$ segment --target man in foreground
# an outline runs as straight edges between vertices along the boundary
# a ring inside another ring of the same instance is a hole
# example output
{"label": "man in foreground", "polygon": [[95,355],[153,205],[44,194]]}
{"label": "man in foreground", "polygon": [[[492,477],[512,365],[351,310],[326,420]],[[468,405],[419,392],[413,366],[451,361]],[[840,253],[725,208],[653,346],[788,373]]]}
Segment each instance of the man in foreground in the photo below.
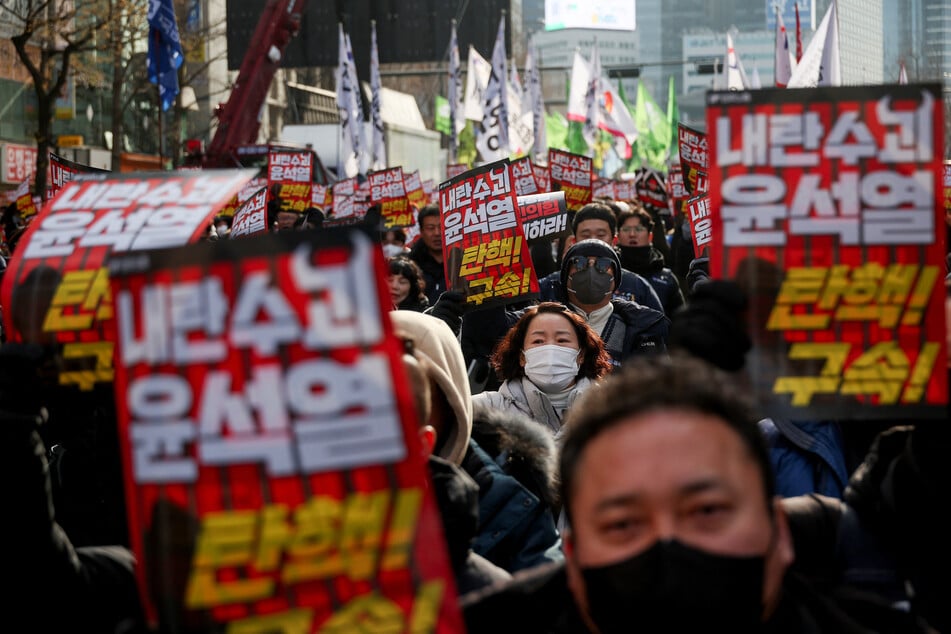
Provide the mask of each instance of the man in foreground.
{"label": "man in foreground", "polygon": [[840,586],[818,585],[790,571],[794,553],[788,523],[779,498],[775,496],[769,460],[754,415],[724,373],[697,359],[676,356],[633,360],[582,396],[569,411],[560,457],[561,495],[569,528],[564,535],[566,562],[563,572],[553,565],[512,581],[503,588],[462,599],[469,631],[486,631],[494,614],[506,613],[508,606],[519,606],[535,632],[589,631],[604,634],[615,632],[771,632],[794,633],[927,632],[914,615],[894,609],[882,601]]}

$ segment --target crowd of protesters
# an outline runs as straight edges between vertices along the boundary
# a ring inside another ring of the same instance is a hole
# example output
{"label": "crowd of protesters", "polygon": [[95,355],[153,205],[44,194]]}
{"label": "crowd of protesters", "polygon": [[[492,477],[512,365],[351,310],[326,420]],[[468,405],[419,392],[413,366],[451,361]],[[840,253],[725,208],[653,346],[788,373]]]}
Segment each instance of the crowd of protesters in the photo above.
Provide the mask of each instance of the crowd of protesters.
{"label": "crowd of protesters", "polygon": [[[748,298],[737,282],[709,279],[703,257],[681,267],[652,238],[665,220],[635,201],[600,200],[572,212],[571,235],[543,248],[555,258],[537,300],[483,311],[468,307],[463,294],[446,289],[439,208],[427,205],[418,211],[418,237],[408,245],[403,230],[379,231],[386,259],[394,332],[404,342],[404,359],[418,417],[420,442],[441,516],[463,617],[469,632],[774,632],[778,633],[951,632],[951,574],[947,573],[951,544],[937,515],[951,483],[944,461],[951,450],[949,424],[901,419],[867,426],[827,420],[791,421],[756,411],[739,376],[752,345],[744,319]],[[38,624],[28,631],[146,632],[126,535],[114,411],[103,394],[61,403],[48,349],[28,343],[5,343],[0,348],[0,462],[10,518],[2,524],[10,548],[8,612]],[[273,231],[319,229],[326,218],[315,208],[303,214],[274,213]],[[209,230],[222,240],[230,227],[218,218]],[[172,631],[202,631],[177,623]],[[680,226],[663,231],[672,240]]]}

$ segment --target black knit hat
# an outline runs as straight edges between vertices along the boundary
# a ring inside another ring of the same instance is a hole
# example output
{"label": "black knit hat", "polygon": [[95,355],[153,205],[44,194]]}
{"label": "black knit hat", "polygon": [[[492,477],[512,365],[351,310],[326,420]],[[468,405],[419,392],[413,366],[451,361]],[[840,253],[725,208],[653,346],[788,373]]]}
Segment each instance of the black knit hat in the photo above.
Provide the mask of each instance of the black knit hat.
{"label": "black knit hat", "polygon": [[610,257],[614,262],[615,289],[620,287],[622,279],[622,269],[619,256],[612,246],[597,238],[590,238],[576,242],[566,252],[562,261],[560,280],[563,292],[567,293],[568,272],[570,267],[570,259],[575,256]]}

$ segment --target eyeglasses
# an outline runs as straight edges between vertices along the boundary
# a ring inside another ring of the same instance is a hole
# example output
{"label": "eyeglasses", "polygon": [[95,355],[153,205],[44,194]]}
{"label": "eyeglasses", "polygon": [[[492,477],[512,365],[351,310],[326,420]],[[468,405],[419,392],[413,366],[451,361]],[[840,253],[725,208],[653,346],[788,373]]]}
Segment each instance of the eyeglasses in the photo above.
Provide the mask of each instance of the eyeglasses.
{"label": "eyeglasses", "polygon": [[647,227],[640,225],[634,226],[625,226],[620,229],[621,233],[643,233],[648,231]]}
{"label": "eyeglasses", "polygon": [[[612,258],[606,257],[595,257],[593,263],[594,267],[598,272],[603,273],[613,272],[615,262]],[[584,270],[589,267],[589,256],[577,255],[568,259],[569,269],[573,267],[578,271]]]}

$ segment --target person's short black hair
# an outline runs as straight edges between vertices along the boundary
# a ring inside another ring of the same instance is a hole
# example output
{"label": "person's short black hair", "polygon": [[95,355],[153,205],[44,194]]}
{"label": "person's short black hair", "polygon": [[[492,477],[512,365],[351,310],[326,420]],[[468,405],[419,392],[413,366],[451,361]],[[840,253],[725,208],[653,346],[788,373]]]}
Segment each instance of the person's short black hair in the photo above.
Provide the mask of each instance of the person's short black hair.
{"label": "person's short black hair", "polygon": [[559,465],[561,498],[569,524],[571,520],[572,496],[579,478],[578,465],[582,454],[592,441],[604,432],[634,417],[651,411],[666,410],[684,410],[701,413],[721,420],[737,434],[760,470],[768,509],[775,492],[774,475],[764,437],[760,431],[751,401],[725,372],[702,360],[687,356],[673,356],[634,357],[603,379],[600,385],[585,392],[572,404],[564,421]]}
{"label": "person's short black hair", "polygon": [[572,233],[576,235],[579,224],[584,221],[593,219],[602,220],[608,223],[613,237],[617,232],[617,221],[615,213],[609,206],[601,202],[593,202],[586,205],[576,212],[572,220]]}
{"label": "person's short black hair", "polygon": [[440,218],[440,211],[438,205],[431,204],[421,207],[417,215],[417,222],[420,229],[422,228],[424,219],[433,216]]}

